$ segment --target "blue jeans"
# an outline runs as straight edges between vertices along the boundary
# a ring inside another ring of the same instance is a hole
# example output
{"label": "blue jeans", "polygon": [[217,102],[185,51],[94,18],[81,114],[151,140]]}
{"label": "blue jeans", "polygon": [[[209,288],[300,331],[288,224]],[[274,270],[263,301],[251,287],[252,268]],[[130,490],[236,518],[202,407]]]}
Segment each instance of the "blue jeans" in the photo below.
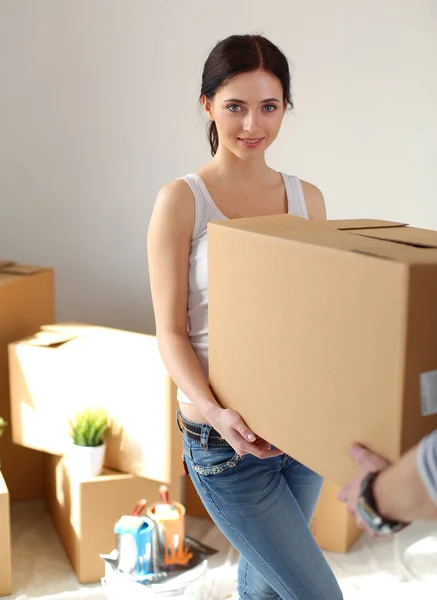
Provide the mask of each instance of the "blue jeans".
{"label": "blue jeans", "polygon": [[328,564],[313,538],[309,526],[319,495],[323,481],[320,476],[287,455],[266,459],[259,459],[252,455],[240,456],[227,444],[217,447],[208,442],[210,426],[204,425],[202,432],[202,441],[195,441],[183,434],[184,458],[189,474],[203,503],[216,525],[240,553],[238,572],[238,592],[241,600],[340,600],[344,597]]}

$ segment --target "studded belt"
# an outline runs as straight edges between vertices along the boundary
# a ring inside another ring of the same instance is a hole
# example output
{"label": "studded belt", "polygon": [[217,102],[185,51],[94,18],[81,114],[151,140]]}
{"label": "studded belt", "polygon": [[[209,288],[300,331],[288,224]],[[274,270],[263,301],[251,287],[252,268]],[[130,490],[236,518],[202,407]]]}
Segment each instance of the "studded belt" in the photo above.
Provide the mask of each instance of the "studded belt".
{"label": "studded belt", "polygon": [[220,433],[211,426],[212,425],[197,423],[193,422],[186,419],[178,409],[177,414],[177,422],[179,430],[190,439],[194,441],[200,442],[203,440],[207,442],[208,446],[229,446],[228,442],[221,437]]}

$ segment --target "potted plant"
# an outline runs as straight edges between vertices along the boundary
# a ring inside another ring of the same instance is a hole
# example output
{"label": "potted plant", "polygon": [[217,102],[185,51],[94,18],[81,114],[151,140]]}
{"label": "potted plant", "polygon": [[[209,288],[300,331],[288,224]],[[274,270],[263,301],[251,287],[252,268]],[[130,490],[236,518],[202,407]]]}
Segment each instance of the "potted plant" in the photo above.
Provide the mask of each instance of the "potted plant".
{"label": "potted plant", "polygon": [[[1,416],[0,418],[0,439],[2,436],[4,431],[8,424]],[[1,468],[1,460],[0,462],[0,470]]]}
{"label": "potted plant", "polygon": [[73,443],[71,450],[70,458],[73,466],[80,474],[84,478],[97,476],[101,474],[104,462],[106,447],[106,442],[111,433],[111,428],[108,416],[105,410],[101,409],[86,409],[76,415],[75,419],[70,422],[71,431],[71,435]]}

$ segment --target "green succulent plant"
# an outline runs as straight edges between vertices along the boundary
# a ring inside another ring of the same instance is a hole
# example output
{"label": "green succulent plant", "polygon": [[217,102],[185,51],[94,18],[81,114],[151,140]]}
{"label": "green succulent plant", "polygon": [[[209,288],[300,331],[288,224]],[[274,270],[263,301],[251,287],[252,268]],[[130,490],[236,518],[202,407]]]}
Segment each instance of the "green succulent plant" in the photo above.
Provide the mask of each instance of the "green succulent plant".
{"label": "green succulent plant", "polygon": [[7,426],[8,424],[1,416],[0,419],[0,438],[3,434],[4,430]]}
{"label": "green succulent plant", "polygon": [[101,446],[111,434],[111,428],[108,416],[105,410],[101,409],[86,409],[76,415],[74,420],[70,421],[71,433],[74,445],[89,447],[94,447]]}

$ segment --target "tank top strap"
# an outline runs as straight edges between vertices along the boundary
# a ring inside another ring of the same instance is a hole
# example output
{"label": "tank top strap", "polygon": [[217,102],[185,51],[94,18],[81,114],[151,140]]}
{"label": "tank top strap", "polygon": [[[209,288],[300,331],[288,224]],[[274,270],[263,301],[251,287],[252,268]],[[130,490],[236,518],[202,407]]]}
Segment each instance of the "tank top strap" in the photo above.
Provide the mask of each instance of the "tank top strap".
{"label": "tank top strap", "polygon": [[308,219],[308,214],[305,200],[302,185],[300,179],[294,176],[283,174],[283,177],[286,189],[288,200],[288,213],[297,216]]}
{"label": "tank top strap", "polygon": [[208,222],[212,220],[216,220],[220,218],[212,208],[208,199],[202,187],[200,178],[194,173],[190,173],[177,179],[183,179],[189,186],[193,194],[195,202],[195,222],[193,232],[192,241],[194,241],[203,235],[205,232]]}

